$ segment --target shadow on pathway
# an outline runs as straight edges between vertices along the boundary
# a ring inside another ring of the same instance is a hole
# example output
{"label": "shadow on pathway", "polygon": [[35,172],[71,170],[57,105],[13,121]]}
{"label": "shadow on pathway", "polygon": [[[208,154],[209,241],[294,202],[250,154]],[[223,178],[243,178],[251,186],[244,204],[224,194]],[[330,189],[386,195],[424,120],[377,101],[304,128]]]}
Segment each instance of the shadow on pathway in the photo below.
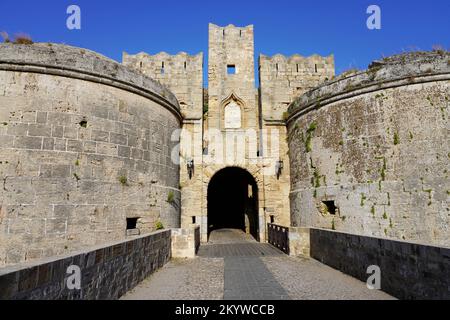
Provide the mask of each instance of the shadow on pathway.
{"label": "shadow on pathway", "polygon": [[122,299],[165,300],[175,299],[184,300],[256,300],[323,299],[394,299],[383,291],[369,290],[364,283],[312,259],[306,258],[289,257],[269,244],[257,242],[250,236],[239,230],[228,229],[214,230],[210,235],[209,242],[200,246],[197,259],[172,259],[168,264],[146,279],[134,289],[125,295]]}

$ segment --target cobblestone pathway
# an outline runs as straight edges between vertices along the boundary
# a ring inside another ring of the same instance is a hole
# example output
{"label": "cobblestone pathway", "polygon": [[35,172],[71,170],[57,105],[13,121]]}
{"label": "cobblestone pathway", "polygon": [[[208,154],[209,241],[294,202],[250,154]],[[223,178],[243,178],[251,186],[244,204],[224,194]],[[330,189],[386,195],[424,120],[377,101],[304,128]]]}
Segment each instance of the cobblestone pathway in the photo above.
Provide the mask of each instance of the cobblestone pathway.
{"label": "cobblestone pathway", "polygon": [[287,256],[277,249],[268,244],[259,243],[249,236],[239,231],[225,229],[212,232],[208,244],[202,245],[196,259],[173,259],[165,266],[149,277],[122,298],[128,300],[142,299],[147,300],[173,299],[188,300],[230,300],[303,299],[394,299],[382,291],[369,290],[364,283],[318,262],[312,259],[292,257]]}

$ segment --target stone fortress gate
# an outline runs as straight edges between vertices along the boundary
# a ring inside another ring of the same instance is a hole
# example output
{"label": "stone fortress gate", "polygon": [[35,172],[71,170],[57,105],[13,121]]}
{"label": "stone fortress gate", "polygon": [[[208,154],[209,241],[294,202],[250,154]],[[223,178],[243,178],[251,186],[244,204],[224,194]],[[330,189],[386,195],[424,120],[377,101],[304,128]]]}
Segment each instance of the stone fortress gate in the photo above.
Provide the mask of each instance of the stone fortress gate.
{"label": "stone fortress gate", "polygon": [[[159,81],[170,89],[178,98],[183,118],[183,131],[181,135],[180,185],[181,191],[181,226],[185,228],[192,224],[199,224],[201,228],[201,240],[206,243],[209,231],[219,228],[235,227],[246,231],[260,241],[266,241],[266,227],[268,222],[289,226],[291,221],[288,201],[290,182],[287,137],[285,122],[289,104],[298,96],[334,76],[334,56],[322,57],[315,55],[308,58],[297,55],[287,58],[281,55],[270,57],[260,55],[258,64],[260,88],[255,87],[254,35],[253,26],[241,27],[230,26],[222,27],[209,24],[208,89],[203,89],[203,55],[190,56],[183,52],[173,56],[163,52],[152,56],[142,53],[131,55],[124,53],[123,64]],[[189,175],[188,164],[192,171]]]}
{"label": "stone fortress gate", "polygon": [[[192,56],[182,52],[174,56],[163,52],[153,55],[124,53],[122,64],[85,49],[47,43],[29,45],[0,44],[0,266],[70,253],[85,248],[160,229],[200,227],[201,242],[207,242],[211,231],[223,228],[239,228],[261,242],[267,241],[267,223],[274,223],[311,236],[311,253],[316,259],[329,258],[340,263],[348,250],[348,237],[353,237],[363,253],[377,247],[384,258],[386,250],[408,254],[395,247],[410,248],[415,242],[446,247],[450,245],[449,199],[450,189],[448,173],[450,161],[448,107],[450,96],[450,54],[446,51],[418,52],[394,56],[372,63],[368,70],[335,76],[333,56],[258,56],[259,87],[255,86],[254,27],[217,26],[209,24],[208,89],[204,88],[202,53]],[[163,260],[170,257],[170,229],[153,236],[165,248]],[[433,259],[414,248],[417,259]],[[448,252],[443,248],[426,247],[431,252]],[[448,260],[436,259],[443,265]],[[354,260],[345,265],[354,266]]]}

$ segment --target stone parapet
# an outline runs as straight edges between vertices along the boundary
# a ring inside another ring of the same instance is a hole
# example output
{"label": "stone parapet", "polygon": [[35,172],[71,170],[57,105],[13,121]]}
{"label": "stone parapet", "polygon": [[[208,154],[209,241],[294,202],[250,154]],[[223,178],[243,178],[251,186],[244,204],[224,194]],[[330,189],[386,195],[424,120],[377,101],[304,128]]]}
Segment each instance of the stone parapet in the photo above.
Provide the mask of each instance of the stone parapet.
{"label": "stone parapet", "polygon": [[200,245],[200,226],[196,225],[192,225],[184,229],[180,228],[176,229],[172,229],[172,258],[195,258],[198,249]]}
{"label": "stone parapet", "polygon": [[115,61],[93,51],[81,48],[58,44],[48,43],[38,43],[30,45],[6,44],[4,43],[0,45],[0,70],[9,71],[39,73],[78,79],[96,82],[133,92],[151,99],[164,106],[177,116],[181,120],[180,108],[175,95],[166,88],[156,81],[142,74],[124,66]]}
{"label": "stone parapet", "polygon": [[402,86],[434,81],[450,80],[450,65],[448,62],[450,58],[450,52],[446,51],[433,51],[431,52],[415,52],[396,55],[372,62],[368,69],[363,71],[353,70],[346,72],[335,78],[330,79],[321,85],[299,97],[289,106],[288,110],[289,114],[288,123],[293,121],[299,116],[308,112],[309,110],[316,109],[337,101],[366,93]]}
{"label": "stone parapet", "polygon": [[381,290],[401,299],[450,299],[450,249],[407,242],[390,240],[313,228],[311,232],[311,257],[354,277],[366,282],[373,272],[367,274],[368,266],[376,266],[380,267]]}
{"label": "stone parapet", "polygon": [[[117,299],[130,290],[152,273],[167,263],[171,256],[171,230],[163,230],[125,241],[116,242],[73,253],[69,255],[47,259],[0,269],[0,300],[104,300]],[[78,267],[80,272],[80,290],[71,286],[77,284],[76,276]]]}

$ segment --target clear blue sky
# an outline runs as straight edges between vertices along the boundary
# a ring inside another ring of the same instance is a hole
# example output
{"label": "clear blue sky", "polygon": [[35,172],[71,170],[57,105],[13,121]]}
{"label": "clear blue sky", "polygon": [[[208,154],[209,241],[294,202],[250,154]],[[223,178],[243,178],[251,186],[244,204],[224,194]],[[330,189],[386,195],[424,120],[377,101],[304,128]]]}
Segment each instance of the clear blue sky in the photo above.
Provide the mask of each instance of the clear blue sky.
{"label": "clear blue sky", "polygon": [[[208,22],[220,25],[233,24],[239,26],[253,24],[255,28],[255,54],[263,53],[269,55],[280,53],[287,55],[298,53],[306,56],[315,53],[323,55],[334,53],[337,73],[352,67],[365,68],[373,59],[415,48],[430,50],[434,44],[441,44],[445,49],[450,49],[450,0],[407,1],[403,0],[315,0],[258,0],[228,0],[218,1],[210,0],[158,1],[148,0],[111,1],[101,0],[0,0],[0,29],[12,34],[22,32],[30,34],[35,42],[58,42],[88,48],[120,61],[122,52],[135,53],[143,51],[153,54],[163,50],[172,54],[183,51],[193,54],[203,51],[207,57]],[[66,28],[66,9],[71,4],[80,5],[82,12],[82,30],[71,31]],[[367,17],[366,10],[371,3],[381,6],[382,30],[369,30],[366,26]]]}

